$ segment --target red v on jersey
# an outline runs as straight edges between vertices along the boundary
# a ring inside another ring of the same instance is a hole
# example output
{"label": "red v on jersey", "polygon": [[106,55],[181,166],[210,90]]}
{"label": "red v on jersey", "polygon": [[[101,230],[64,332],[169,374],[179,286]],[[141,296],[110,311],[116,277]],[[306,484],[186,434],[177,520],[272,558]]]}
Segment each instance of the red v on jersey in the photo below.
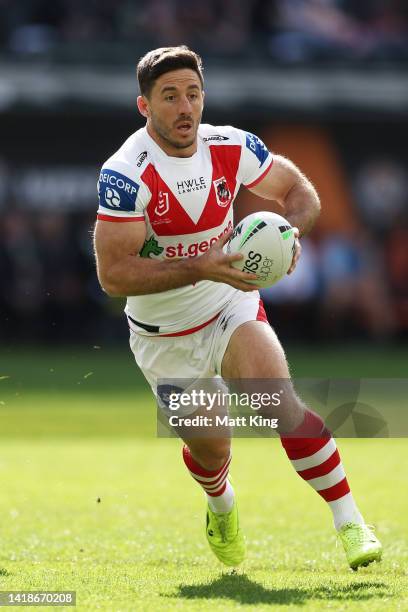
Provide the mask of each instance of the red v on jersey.
{"label": "red v on jersey", "polygon": [[145,210],[147,214],[154,233],[159,236],[170,236],[196,233],[209,230],[220,226],[227,215],[234,198],[237,184],[237,175],[241,154],[241,147],[237,145],[219,146],[209,146],[211,156],[212,168],[212,174],[210,190],[201,215],[197,223],[193,221],[152,163],[148,165],[141,178],[148,187],[152,195],[150,202]]}
{"label": "red v on jersey", "polygon": [[[233,225],[234,199],[241,185],[253,185],[262,178],[272,162],[272,156],[258,137],[231,126],[216,126],[201,124],[198,131],[197,152],[190,158],[175,158],[167,155],[149,136],[145,127],[132,134],[104,164],[98,184],[99,205],[98,212],[104,219],[122,222],[141,221],[145,223],[131,223],[135,236],[144,233],[135,226],[145,225],[145,239],[140,254],[144,257],[167,262],[181,258],[194,257],[204,254]],[[143,324],[136,334],[155,334],[157,329],[159,334],[173,334],[198,329],[218,314],[238,290],[229,285],[203,280],[194,284],[152,294],[128,296],[126,310],[133,320]]]}
{"label": "red v on jersey", "polygon": [[209,146],[210,151],[213,171],[212,176],[212,183],[208,199],[198,223],[196,231],[204,231],[213,227],[217,227],[223,222],[234,199],[237,183],[237,176],[241,153],[241,147],[236,145],[220,146]]}

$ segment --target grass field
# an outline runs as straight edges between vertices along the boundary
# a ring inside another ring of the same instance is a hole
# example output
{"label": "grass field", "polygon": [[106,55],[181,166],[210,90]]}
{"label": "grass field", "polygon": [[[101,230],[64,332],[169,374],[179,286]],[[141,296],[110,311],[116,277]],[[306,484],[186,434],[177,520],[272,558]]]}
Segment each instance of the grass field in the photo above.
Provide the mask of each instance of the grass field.
{"label": "grass field", "polygon": [[[78,610],[222,610],[245,609],[266,610],[408,610],[408,541],[407,440],[340,440],[343,459],[355,495],[368,522],[374,523],[385,547],[384,561],[354,573],[347,569],[341,548],[336,546],[329,512],[318,496],[294,474],[277,440],[234,440],[233,475],[239,501],[241,520],[248,542],[248,558],[236,573],[225,569],[212,555],[204,538],[204,496],[186,472],[180,456],[180,441],[156,439],[155,404],[146,385],[140,378],[125,347],[121,352],[106,352],[102,349],[1,353],[0,382],[0,590],[76,590]],[[371,351],[357,347],[345,350],[306,351],[294,348],[287,352],[295,374],[302,376],[407,376],[408,351]]]}

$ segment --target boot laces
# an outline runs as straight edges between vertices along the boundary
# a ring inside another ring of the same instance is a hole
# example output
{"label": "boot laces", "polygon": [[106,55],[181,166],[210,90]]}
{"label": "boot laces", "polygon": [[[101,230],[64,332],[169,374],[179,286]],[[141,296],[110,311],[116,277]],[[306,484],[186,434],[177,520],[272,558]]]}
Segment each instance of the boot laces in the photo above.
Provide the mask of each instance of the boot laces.
{"label": "boot laces", "polygon": [[[370,536],[374,535],[373,533],[376,528],[372,525],[357,525],[352,523],[348,523],[342,527],[341,536],[345,537],[350,544],[355,545],[359,545],[363,543],[366,538],[368,530]],[[343,528],[348,526],[353,528],[347,529]],[[337,539],[336,546],[338,542]]]}
{"label": "boot laces", "polygon": [[221,537],[223,543],[227,542],[229,538],[233,537],[232,530],[232,522],[230,519],[230,513],[220,513],[216,515],[216,520],[218,529],[220,533]]}

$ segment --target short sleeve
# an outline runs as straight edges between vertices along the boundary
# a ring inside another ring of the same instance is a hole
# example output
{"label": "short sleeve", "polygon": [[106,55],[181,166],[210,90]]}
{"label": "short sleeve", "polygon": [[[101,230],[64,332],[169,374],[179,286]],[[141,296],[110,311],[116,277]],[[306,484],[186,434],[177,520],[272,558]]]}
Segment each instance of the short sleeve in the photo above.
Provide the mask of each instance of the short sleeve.
{"label": "short sleeve", "polygon": [[98,219],[112,221],[144,221],[144,210],[146,203],[146,188],[136,176],[131,177],[132,171],[131,167],[125,163],[112,160],[105,163],[100,173],[98,183],[98,192],[99,204],[97,216]]}
{"label": "short sleeve", "polygon": [[252,133],[238,130],[240,133],[242,150],[238,175],[239,181],[246,187],[252,187],[262,180],[269,170],[273,162],[273,156],[269,151],[261,139]]}

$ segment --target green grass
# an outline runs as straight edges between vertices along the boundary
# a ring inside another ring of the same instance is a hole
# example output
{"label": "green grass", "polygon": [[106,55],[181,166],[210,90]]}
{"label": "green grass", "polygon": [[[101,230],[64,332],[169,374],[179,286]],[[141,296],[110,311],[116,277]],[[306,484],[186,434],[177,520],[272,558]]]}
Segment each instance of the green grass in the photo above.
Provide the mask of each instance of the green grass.
{"label": "green grass", "polygon": [[[234,440],[233,477],[239,500],[241,520],[248,542],[248,558],[236,573],[226,570],[211,554],[204,536],[204,495],[188,475],[181,460],[179,440],[155,439],[155,403],[125,350],[120,353],[72,350],[64,352],[2,353],[0,375],[11,377],[0,382],[0,590],[76,590],[78,610],[256,610],[408,610],[408,495],[406,491],[407,444],[405,440],[341,440],[339,444],[352,489],[368,522],[375,524],[385,549],[383,562],[353,573],[347,568],[341,547],[336,548],[329,510],[317,495],[296,476],[276,440]],[[404,376],[408,355],[403,351],[378,354],[357,347],[351,352],[337,350],[304,352],[300,348],[287,351],[298,376],[360,375]]]}
{"label": "green grass", "polygon": [[248,559],[235,575],[225,570],[212,555],[204,538],[204,502],[201,492],[188,475],[182,463],[178,440],[64,440],[56,441],[3,441],[0,468],[1,495],[0,502],[1,529],[0,590],[76,589],[79,609],[128,610],[208,609],[227,610],[239,605],[257,606],[260,611],[276,604],[281,610],[301,606],[303,610],[313,610],[320,606],[336,609],[387,610],[408,607],[407,586],[407,512],[405,459],[406,447],[404,441],[348,441],[341,444],[350,479],[367,519],[375,524],[386,548],[384,561],[354,574],[346,568],[342,550],[336,546],[328,510],[315,493],[293,473],[276,441],[236,440],[234,446],[233,474],[240,503],[241,518],[249,543]]}

